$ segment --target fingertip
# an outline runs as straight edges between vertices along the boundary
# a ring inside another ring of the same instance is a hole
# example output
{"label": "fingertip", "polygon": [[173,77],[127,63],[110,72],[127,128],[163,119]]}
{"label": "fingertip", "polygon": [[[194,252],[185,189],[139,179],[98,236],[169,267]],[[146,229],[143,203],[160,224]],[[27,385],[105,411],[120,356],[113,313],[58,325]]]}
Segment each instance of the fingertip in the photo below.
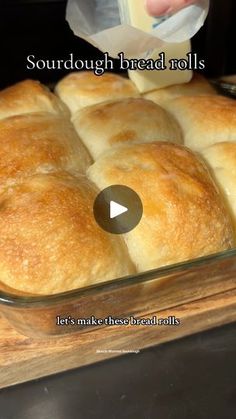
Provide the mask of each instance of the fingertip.
{"label": "fingertip", "polygon": [[146,8],[147,11],[149,15],[154,16],[160,16],[166,13],[170,8],[170,0],[145,0]]}

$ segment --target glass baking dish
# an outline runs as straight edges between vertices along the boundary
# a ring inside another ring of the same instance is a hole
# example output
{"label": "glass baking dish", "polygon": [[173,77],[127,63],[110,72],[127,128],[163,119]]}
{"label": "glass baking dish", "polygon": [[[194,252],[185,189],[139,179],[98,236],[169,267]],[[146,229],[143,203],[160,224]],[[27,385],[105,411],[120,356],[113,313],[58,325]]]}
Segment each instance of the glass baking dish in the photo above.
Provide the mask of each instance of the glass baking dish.
{"label": "glass baking dish", "polygon": [[110,316],[119,319],[148,314],[175,307],[186,303],[195,301],[224,292],[236,289],[236,249],[183,263],[154,270],[137,275],[115,280],[81,289],[50,296],[26,296],[5,291],[0,291],[0,311],[17,331],[30,337],[55,336],[78,332],[82,333],[104,326],[66,325],[57,325],[59,315],[61,320],[66,318],[83,319],[89,319],[93,316],[97,319],[104,319]]}

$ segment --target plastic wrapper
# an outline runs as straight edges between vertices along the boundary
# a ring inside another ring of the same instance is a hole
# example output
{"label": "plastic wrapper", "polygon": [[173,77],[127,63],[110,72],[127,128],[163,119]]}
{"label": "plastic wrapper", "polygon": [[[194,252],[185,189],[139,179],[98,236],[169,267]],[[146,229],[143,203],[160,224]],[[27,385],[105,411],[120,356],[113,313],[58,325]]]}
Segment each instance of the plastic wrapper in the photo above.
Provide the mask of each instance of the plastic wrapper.
{"label": "plastic wrapper", "polygon": [[75,35],[84,39],[91,44],[104,52],[108,52],[110,56],[115,57],[122,51],[128,57],[137,57],[148,51],[158,48],[164,48],[166,43],[179,43],[190,39],[197,33],[204,23],[209,10],[209,0],[201,0],[195,5],[188,6],[171,16],[166,16],[159,19],[160,24],[156,25],[149,33],[132,26],[128,22],[127,16],[124,12],[125,0],[69,0],[67,4],[66,14],[66,18]]}

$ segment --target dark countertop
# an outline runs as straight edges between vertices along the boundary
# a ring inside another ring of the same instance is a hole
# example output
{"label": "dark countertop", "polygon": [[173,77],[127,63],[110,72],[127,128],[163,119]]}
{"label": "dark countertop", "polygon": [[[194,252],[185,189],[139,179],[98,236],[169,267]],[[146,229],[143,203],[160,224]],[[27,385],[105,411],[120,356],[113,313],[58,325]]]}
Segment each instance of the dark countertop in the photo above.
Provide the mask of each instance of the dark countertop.
{"label": "dark countertop", "polygon": [[137,355],[133,354],[87,367],[0,391],[0,419],[191,419],[236,419],[236,323],[217,329],[146,350]]}
{"label": "dark countertop", "polygon": [[[0,391],[0,419],[224,419],[236,419],[236,324],[225,327],[146,350],[137,355],[130,355],[55,376]],[[54,81],[62,77],[65,73],[27,72],[25,65],[26,56],[33,53],[37,56],[61,58],[71,52],[79,54],[80,58],[99,58],[101,54],[74,36],[65,21],[65,0],[52,1],[8,0],[1,3],[0,14],[0,30],[2,41],[1,49],[0,88],[27,77],[36,78],[44,82]],[[235,1],[214,0],[212,4],[212,10],[207,27],[200,32],[194,40],[194,46],[203,58],[207,57],[208,75],[213,76],[222,74],[223,68],[226,73],[235,72],[235,54],[230,53],[234,46],[235,34],[234,10],[236,6]],[[223,31],[221,25],[223,21],[225,25]],[[228,24],[227,17],[232,17]]]}

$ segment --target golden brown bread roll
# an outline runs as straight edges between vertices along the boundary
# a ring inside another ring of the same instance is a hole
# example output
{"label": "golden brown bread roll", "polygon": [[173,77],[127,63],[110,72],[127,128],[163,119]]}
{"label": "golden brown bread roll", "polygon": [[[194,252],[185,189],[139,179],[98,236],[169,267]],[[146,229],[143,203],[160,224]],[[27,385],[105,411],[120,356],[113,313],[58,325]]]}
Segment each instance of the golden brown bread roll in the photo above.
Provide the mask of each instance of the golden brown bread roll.
{"label": "golden brown bread roll", "polygon": [[49,113],[32,113],[19,116],[10,117],[0,121],[0,184],[13,182],[15,178],[28,176],[33,174],[54,171],[67,170],[75,172],[85,172],[88,167],[91,163],[91,159],[87,151],[81,142],[72,125],[69,120],[55,116]]}
{"label": "golden brown bread roll", "polygon": [[207,168],[195,154],[183,146],[169,143],[159,142],[146,144],[131,145],[111,150],[106,153],[88,169],[88,177],[102,189],[114,184],[125,185],[137,192],[142,201],[144,210],[143,217],[139,225],[132,231],[124,236],[130,255],[138,270],[143,271],[211,254],[231,248],[234,244],[233,226],[220,194],[211,177]]}
{"label": "golden brown bread roll", "polygon": [[194,150],[200,150],[215,143],[225,141],[236,141],[236,102],[235,100],[218,95],[212,95],[210,96],[183,96],[175,99],[168,103],[167,109],[172,113],[179,123],[183,131],[185,144]]}
{"label": "golden brown bread roll", "polygon": [[124,276],[134,272],[125,246],[119,237],[107,234],[97,225],[93,215],[93,203],[98,191],[83,175],[76,178],[66,173],[38,175],[24,179],[23,183],[18,183],[2,192],[0,196],[0,271],[1,281],[12,288],[35,294],[52,294],[86,286]]}
{"label": "golden brown bread roll", "polygon": [[90,152],[93,158],[97,159],[103,152],[112,147],[129,143],[143,143],[161,140],[182,143],[182,132],[178,124],[170,114],[159,106],[148,100],[140,98],[129,98],[113,102],[104,103],[85,108],[75,114],[72,120],[78,134]]}
{"label": "golden brown bread roll", "polygon": [[72,114],[81,108],[110,100],[120,99],[130,97],[138,97],[139,94],[134,84],[129,80],[116,74],[110,73],[105,73],[101,76],[97,76],[91,72],[76,72],[68,75],[59,82],[55,88],[55,92],[68,107]]}
{"label": "golden brown bread roll", "polygon": [[191,81],[187,83],[179,84],[174,85],[152,91],[144,95],[145,98],[151,100],[156,103],[162,106],[165,106],[165,103],[172,100],[177,97],[182,96],[190,96],[213,95],[217,94],[216,90],[213,87],[207,80],[206,78],[199,74],[195,73]]}
{"label": "golden brown bread roll", "polygon": [[49,91],[50,90],[37,81],[29,80],[25,80],[0,91],[0,119],[16,115],[34,112],[47,112],[58,115],[63,116],[69,117],[69,112],[67,108],[63,102],[59,98]]}
{"label": "golden brown bread roll", "polygon": [[224,194],[229,207],[232,213],[236,229],[236,143],[223,142],[221,143],[217,143],[201,151],[203,157],[207,161],[213,172],[217,181],[219,184]]}

